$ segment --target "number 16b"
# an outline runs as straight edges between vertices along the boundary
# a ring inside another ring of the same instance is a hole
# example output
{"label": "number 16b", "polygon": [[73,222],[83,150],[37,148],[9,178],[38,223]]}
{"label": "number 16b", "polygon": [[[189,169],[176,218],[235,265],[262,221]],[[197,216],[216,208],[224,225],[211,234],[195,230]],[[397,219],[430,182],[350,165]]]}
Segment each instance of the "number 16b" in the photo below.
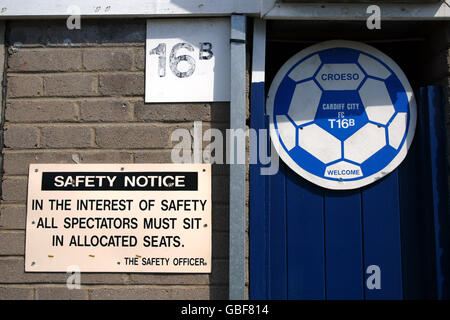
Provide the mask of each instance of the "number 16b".
{"label": "number 16b", "polygon": [[[195,59],[191,56],[187,54],[185,55],[177,55],[178,50],[185,49],[191,52],[195,52],[193,46],[187,43],[182,42],[174,45],[170,53],[169,60],[169,64],[170,68],[174,75],[180,78],[185,78],[190,76],[194,73],[196,65]],[[150,55],[154,54],[158,55],[158,73],[160,77],[165,77],[166,73],[166,44],[161,42],[158,46],[150,50]],[[199,60],[210,60],[214,55],[212,51],[212,44],[209,42],[201,42],[200,45],[199,56]],[[178,69],[178,65],[181,61],[185,61],[190,67],[185,71],[181,71]]]}

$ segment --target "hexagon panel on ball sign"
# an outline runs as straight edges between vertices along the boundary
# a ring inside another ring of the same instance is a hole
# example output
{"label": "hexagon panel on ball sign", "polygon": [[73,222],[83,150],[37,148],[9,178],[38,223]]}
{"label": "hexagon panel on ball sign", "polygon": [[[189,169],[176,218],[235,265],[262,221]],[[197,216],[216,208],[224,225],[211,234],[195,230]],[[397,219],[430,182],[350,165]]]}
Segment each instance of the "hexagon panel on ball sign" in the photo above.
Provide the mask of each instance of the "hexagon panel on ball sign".
{"label": "hexagon panel on ball sign", "polygon": [[317,110],[317,106],[321,98],[322,92],[318,86],[316,85],[314,81],[310,80],[311,81],[304,82],[297,84],[291,101],[288,114],[295,123],[295,124],[299,126],[309,122],[313,121]]}
{"label": "hexagon panel on ball sign", "polygon": [[353,63],[333,64],[328,63],[323,65],[316,76],[317,81],[324,90],[334,91],[355,90],[359,87],[360,83],[364,80],[365,75],[364,74],[357,64]]}
{"label": "hexagon panel on ball sign", "polygon": [[270,88],[267,100],[267,112],[270,118],[270,135],[275,148],[284,162],[300,176],[323,187],[334,189],[353,189],[369,184],[395,169],[405,157],[414,135],[416,120],[416,106],[411,86],[400,68],[388,57],[376,49],[363,43],[337,40],[319,43],[301,51],[288,60],[277,73]]}
{"label": "hexagon panel on ball sign", "polygon": [[391,118],[395,113],[395,109],[388,92],[385,83],[381,81],[374,79],[368,79],[360,89],[359,94],[363,103],[367,115],[369,120],[383,125],[386,125]]}
{"label": "hexagon panel on ball sign", "polygon": [[341,158],[341,141],[329,133],[313,123],[313,124],[303,127],[301,129],[299,133],[299,146],[305,150],[325,164],[332,162]]}
{"label": "hexagon panel on ball sign", "polygon": [[296,133],[297,129],[295,125],[291,122],[287,116],[283,115],[279,115],[278,117],[277,115],[278,133],[279,131],[280,138],[283,142],[288,150],[290,150],[296,146]]}
{"label": "hexagon panel on ball sign", "polygon": [[353,161],[360,164],[367,160],[370,157],[383,148],[386,144],[386,134],[385,129],[381,127],[371,123],[367,123],[364,127],[359,130],[354,134],[344,141],[344,158],[347,160]]}

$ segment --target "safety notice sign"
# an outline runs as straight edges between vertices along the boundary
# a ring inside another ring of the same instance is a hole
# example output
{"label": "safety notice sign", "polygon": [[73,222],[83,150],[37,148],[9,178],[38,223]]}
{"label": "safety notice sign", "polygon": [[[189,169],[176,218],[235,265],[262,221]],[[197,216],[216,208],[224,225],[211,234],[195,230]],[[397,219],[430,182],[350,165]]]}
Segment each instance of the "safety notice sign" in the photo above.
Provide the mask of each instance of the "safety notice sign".
{"label": "safety notice sign", "polygon": [[207,273],[211,271],[211,167],[207,164],[30,164],[27,209],[25,271],[30,272],[66,272],[69,267],[76,267],[82,272],[170,272]]}
{"label": "safety notice sign", "polygon": [[270,135],[275,148],[284,162],[299,175],[320,186],[332,189],[351,189],[358,188],[376,181],[396,168],[404,159],[413,139],[416,123],[416,106],[412,89],[404,73],[393,60],[375,48],[362,43],[338,40],[324,42],[304,49],[287,61],[277,73],[270,88],[267,101],[267,111],[270,117]]}

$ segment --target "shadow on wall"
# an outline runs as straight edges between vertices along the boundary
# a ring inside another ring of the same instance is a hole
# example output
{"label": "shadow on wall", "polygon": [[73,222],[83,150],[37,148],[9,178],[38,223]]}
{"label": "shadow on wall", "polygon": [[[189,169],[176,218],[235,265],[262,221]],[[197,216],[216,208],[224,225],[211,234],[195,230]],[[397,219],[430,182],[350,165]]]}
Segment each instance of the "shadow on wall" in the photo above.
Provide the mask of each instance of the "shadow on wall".
{"label": "shadow on wall", "polygon": [[[114,24],[110,23],[104,23],[104,20],[92,19],[82,21],[81,29],[76,31],[67,29],[65,18],[64,20],[55,20],[39,21],[40,32],[36,32],[36,21],[13,21],[9,22],[6,38],[7,44],[12,46],[29,45],[63,45],[67,46],[76,45],[102,44],[115,43],[144,43],[146,36],[146,19],[118,19],[114,20]],[[14,43],[11,43],[11,39],[14,39]],[[123,28],[126,24],[127,28]]]}

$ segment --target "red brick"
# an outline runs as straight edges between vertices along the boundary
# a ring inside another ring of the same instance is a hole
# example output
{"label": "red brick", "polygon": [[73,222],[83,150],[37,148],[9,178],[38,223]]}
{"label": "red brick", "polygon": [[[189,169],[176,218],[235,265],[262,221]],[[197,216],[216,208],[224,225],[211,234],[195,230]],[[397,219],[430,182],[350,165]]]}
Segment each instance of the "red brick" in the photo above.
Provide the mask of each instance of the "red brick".
{"label": "red brick", "polygon": [[25,229],[26,219],[26,210],[25,206],[9,206],[7,207],[0,208],[0,229]]}
{"label": "red brick", "polygon": [[79,50],[67,49],[54,49],[50,50],[34,49],[22,49],[11,53],[8,59],[8,71],[35,71],[79,71],[81,68],[81,53]]}
{"label": "red brick", "polygon": [[41,130],[41,148],[85,148],[91,146],[91,128],[83,126],[50,126],[48,127],[43,127]]}
{"label": "red brick", "polygon": [[93,99],[82,100],[80,103],[80,120],[86,122],[124,122],[129,121],[133,119],[132,108],[132,103],[126,100],[122,99],[116,99],[97,99],[91,100]]}
{"label": "red brick", "polygon": [[112,73],[110,74],[101,74],[99,78],[99,94],[106,96],[116,96],[118,95],[131,96],[144,95],[144,73]]}
{"label": "red brick", "polygon": [[46,96],[69,97],[86,96],[90,96],[97,95],[97,76],[90,74],[56,74],[49,76],[44,76],[44,91]]}
{"label": "red brick", "polygon": [[106,49],[91,48],[83,50],[83,65],[86,71],[130,71],[132,67],[133,63],[133,51],[130,49]]}
{"label": "red brick", "polygon": [[34,127],[14,125],[15,126],[7,126],[4,130],[4,143],[5,147],[10,148],[16,149],[23,148],[36,148],[38,143],[38,137],[39,133],[38,129]]}
{"label": "red brick", "polygon": [[32,101],[20,100],[14,100],[6,103],[6,113],[5,117],[7,121],[14,122],[51,122],[78,121],[78,113],[76,104],[72,101],[60,100],[36,100]]}
{"label": "red brick", "polygon": [[34,75],[17,75],[13,76],[8,76],[7,81],[7,98],[14,97],[35,97],[43,95],[43,80],[40,76]]}

